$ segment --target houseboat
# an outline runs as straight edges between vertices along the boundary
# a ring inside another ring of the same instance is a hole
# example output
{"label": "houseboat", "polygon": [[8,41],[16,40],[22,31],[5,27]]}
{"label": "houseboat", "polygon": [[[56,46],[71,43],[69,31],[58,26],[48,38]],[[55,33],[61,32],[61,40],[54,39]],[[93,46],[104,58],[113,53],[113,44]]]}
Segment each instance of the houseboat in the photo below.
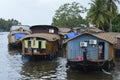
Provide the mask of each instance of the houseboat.
{"label": "houseboat", "polygon": [[26,36],[22,38],[21,37],[22,45],[22,53],[23,55],[36,56],[47,56],[54,57],[54,55],[58,52],[59,38],[60,40],[58,33],[58,28],[50,25],[34,25],[36,26],[31,26],[30,29],[32,32],[32,34]]}
{"label": "houseboat", "polygon": [[59,30],[60,42],[59,41],[60,45],[60,48],[64,47],[63,46],[63,44],[65,40],[65,35],[71,32],[72,32],[71,28],[66,28],[68,27],[63,28],[65,27],[60,27]]}
{"label": "houseboat", "polygon": [[117,58],[118,57],[119,59],[120,55],[120,33],[118,32],[109,32],[107,33],[115,37],[116,42],[115,45],[115,57]]}
{"label": "houseboat", "polygon": [[84,32],[86,33],[81,33],[81,34],[73,38],[68,40],[69,41],[66,41],[67,46],[66,49],[66,56],[68,64],[69,65],[72,67],[75,66],[75,67],[77,66],[83,69],[83,70],[92,69],[90,68],[95,69],[104,69],[109,70],[113,68],[114,64],[114,48],[115,38],[107,33],[102,32],[100,33],[92,33]]}
{"label": "houseboat", "polygon": [[9,48],[13,47],[11,48],[21,47],[20,38],[21,38],[32,33],[30,32],[29,27],[28,25],[15,25],[17,26],[12,26],[10,30],[10,34],[9,32],[8,36]]}

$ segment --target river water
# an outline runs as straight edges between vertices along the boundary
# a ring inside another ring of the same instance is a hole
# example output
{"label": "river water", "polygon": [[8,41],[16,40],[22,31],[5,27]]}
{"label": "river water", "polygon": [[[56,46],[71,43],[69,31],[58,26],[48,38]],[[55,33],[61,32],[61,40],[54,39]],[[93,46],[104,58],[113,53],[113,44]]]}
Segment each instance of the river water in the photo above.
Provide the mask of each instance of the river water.
{"label": "river water", "polygon": [[8,41],[7,37],[8,33],[6,32],[0,34],[0,80],[120,80],[120,65],[119,58],[116,62],[116,66],[114,70],[110,72],[112,74],[108,74],[101,71],[91,72],[86,73],[79,71],[81,70],[73,69],[75,70],[68,68],[70,67],[66,67],[66,62],[67,64],[66,58],[63,56],[59,56],[53,60],[52,61],[44,60],[32,60],[27,57],[23,58],[20,51],[15,50],[9,51],[8,46]]}

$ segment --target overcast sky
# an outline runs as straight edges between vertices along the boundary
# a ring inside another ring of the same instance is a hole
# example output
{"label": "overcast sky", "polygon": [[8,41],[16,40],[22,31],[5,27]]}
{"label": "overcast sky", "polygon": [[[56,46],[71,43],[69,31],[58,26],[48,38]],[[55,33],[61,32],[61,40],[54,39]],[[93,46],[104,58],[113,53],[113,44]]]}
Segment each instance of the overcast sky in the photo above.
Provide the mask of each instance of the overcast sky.
{"label": "overcast sky", "polygon": [[[38,24],[43,25],[50,25],[52,22],[52,17],[53,17],[55,13],[55,9],[56,10],[62,5],[66,3],[73,3],[71,2],[75,1],[79,3],[85,7],[89,8],[88,2],[89,4],[90,0],[0,0],[0,17],[7,20],[8,19],[14,18],[15,19],[22,23],[24,25],[34,25]],[[82,15],[84,18],[86,14],[82,14]]]}
{"label": "overcast sky", "polygon": [[[43,25],[41,24],[45,25],[44,24],[48,25],[52,23],[52,18],[54,15],[56,10],[62,5],[66,3],[72,3],[74,1],[78,2],[82,5],[86,7],[90,7],[88,6],[88,2],[90,2],[90,0],[0,0],[0,18],[7,19],[5,20],[13,18],[17,20],[23,24],[24,25],[34,25],[39,24]],[[86,14],[82,15],[85,16],[85,15]]]}

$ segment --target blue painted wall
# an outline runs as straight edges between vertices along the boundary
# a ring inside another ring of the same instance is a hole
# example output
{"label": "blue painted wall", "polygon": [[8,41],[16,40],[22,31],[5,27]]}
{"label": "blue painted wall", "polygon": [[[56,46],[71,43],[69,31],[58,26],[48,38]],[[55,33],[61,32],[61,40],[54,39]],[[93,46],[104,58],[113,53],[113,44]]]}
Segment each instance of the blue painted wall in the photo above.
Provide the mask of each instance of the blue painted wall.
{"label": "blue painted wall", "polygon": [[68,54],[68,59],[78,59],[78,56],[83,56],[83,54],[84,48],[81,48],[80,46],[80,42],[88,41],[87,42],[88,47],[87,45],[87,52],[88,50],[87,54],[87,58],[90,59],[98,59],[98,44],[95,46],[93,47],[90,43],[89,45],[89,41],[90,39],[97,40],[97,42],[104,42],[104,59],[107,60],[108,60],[108,49],[109,43],[106,41],[93,36],[88,34],[83,34],[85,35],[82,35],[69,41],[68,42],[68,51],[67,56]]}

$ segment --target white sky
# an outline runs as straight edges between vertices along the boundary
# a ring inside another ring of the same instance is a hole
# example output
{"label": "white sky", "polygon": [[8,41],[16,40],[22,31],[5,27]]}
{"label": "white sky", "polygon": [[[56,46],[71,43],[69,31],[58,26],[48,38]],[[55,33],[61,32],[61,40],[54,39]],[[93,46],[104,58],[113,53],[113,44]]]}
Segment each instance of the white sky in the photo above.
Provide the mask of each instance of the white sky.
{"label": "white sky", "polygon": [[81,3],[82,5],[86,7],[89,4],[87,4],[89,0],[0,0],[0,17],[5,19],[9,19],[13,18],[21,22],[22,24],[27,25],[43,24],[47,24],[45,25],[49,24],[48,25],[52,23],[52,17],[53,17],[55,13],[55,9],[56,11],[59,7],[60,6],[66,3],[70,3],[74,1]]}
{"label": "white sky", "polygon": [[[74,1],[79,3],[85,7],[89,8],[88,2],[89,4],[90,0],[0,0],[0,18],[6,19],[10,19],[13,18],[19,21],[20,22],[24,25],[34,25],[38,24],[43,25],[41,24],[46,25],[48,25],[52,23],[52,17],[53,17],[55,13],[55,9],[56,10],[62,5],[66,3],[72,3]],[[82,15],[84,18],[86,14],[82,14]]]}

